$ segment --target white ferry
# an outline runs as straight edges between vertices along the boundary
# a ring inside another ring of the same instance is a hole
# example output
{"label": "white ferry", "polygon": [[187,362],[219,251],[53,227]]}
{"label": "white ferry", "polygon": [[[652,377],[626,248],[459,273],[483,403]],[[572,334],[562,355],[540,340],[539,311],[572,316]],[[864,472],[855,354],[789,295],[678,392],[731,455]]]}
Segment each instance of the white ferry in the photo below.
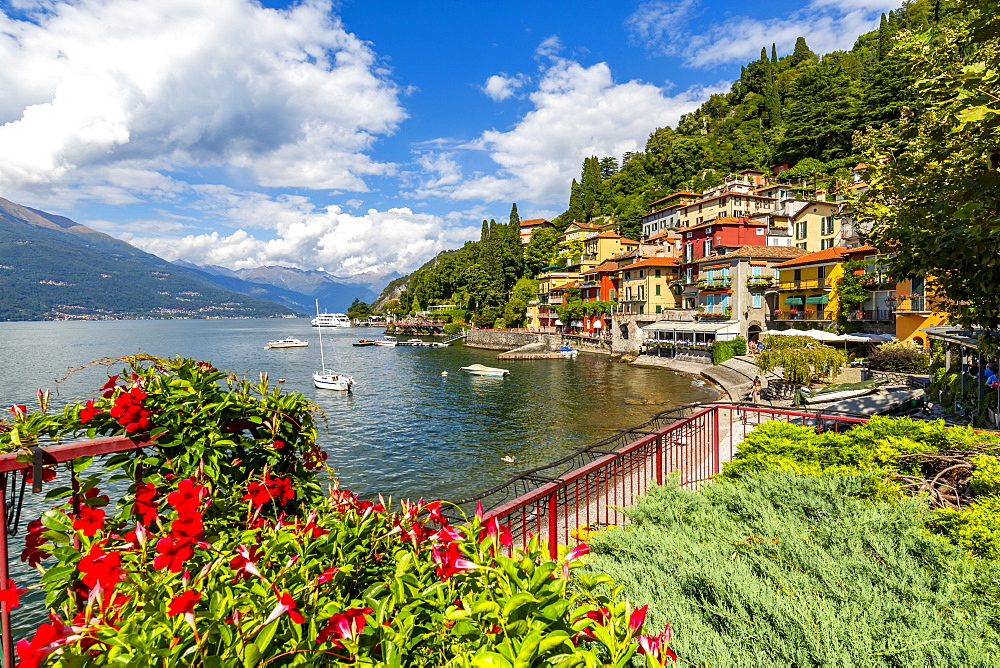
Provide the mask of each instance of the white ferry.
{"label": "white ferry", "polygon": [[321,313],[311,320],[312,327],[351,327],[352,324],[349,318],[343,313]]}

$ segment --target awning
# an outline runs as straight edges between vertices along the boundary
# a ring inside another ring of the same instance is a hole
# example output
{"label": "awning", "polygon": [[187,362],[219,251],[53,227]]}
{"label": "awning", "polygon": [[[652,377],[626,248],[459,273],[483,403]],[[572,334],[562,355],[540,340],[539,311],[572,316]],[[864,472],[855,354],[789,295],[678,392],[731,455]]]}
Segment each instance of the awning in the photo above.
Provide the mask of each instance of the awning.
{"label": "awning", "polygon": [[821,305],[829,303],[829,296],[825,294],[823,295],[818,295],[810,296],[806,298],[806,304],[812,304]]}
{"label": "awning", "polygon": [[556,319],[554,323],[555,326],[562,326],[563,324],[561,320],[557,319]]}
{"label": "awning", "polygon": [[785,298],[785,304],[791,306],[798,306],[803,305],[804,301],[803,302],[803,297],[799,296],[793,296]]}
{"label": "awning", "polygon": [[739,323],[735,322],[714,323],[706,322],[661,321],[642,327],[643,332],[664,331],[672,331],[680,333],[690,333],[699,332],[716,334],[722,340],[733,338],[739,334]]}
{"label": "awning", "polygon": [[593,329],[599,329],[603,328],[603,322],[600,320],[596,320],[592,322],[592,325]]}
{"label": "awning", "polygon": [[572,320],[570,324],[571,327],[582,327],[584,323],[580,320]]}

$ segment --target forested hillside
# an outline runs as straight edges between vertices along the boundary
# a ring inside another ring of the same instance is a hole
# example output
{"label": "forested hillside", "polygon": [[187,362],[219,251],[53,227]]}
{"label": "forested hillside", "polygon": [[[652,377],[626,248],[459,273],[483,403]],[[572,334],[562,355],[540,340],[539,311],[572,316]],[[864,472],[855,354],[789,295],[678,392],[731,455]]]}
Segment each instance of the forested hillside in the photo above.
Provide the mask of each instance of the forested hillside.
{"label": "forested hillside", "polygon": [[[957,0],[916,0],[882,17],[879,29],[860,36],[851,50],[834,52],[818,57],[800,37],[791,53],[778,57],[775,45],[762,45],[760,58],[745,65],[728,93],[712,95],[697,111],[682,116],[677,126],[653,129],[643,151],[618,157],[594,156],[584,159],[581,176],[570,184],[567,210],[552,221],[559,232],[572,221],[614,223],[623,237],[641,238],[641,220],[652,202],[680,189],[699,191],[721,183],[724,175],[748,168],[768,170],[785,162],[790,168],[781,175],[788,179],[847,179],[860,158],[854,144],[855,133],[866,128],[897,124],[902,108],[916,106],[912,58],[896,47],[918,32],[934,26],[954,23],[968,10]],[[515,291],[516,276],[529,280],[544,267],[559,260],[555,234],[550,229],[537,232],[519,260],[513,245],[502,255],[485,248],[499,244],[492,231],[515,238],[516,204],[509,225],[485,223],[481,241],[468,243],[453,255],[443,253],[431,267],[422,269],[398,282],[408,286],[394,306],[399,313],[409,313],[437,303],[455,303],[474,312],[482,323],[518,324],[521,293],[528,294],[528,284]]]}

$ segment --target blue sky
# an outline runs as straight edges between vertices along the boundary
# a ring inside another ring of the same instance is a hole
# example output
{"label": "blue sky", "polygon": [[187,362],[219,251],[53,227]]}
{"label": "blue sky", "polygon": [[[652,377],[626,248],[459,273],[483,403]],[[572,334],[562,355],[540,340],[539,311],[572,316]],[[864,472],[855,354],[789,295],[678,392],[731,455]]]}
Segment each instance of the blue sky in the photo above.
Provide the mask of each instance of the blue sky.
{"label": "blue sky", "polygon": [[514,201],[522,218],[553,217],[565,209],[570,180],[578,176],[583,158],[641,150],[652,130],[675,122],[713,92],[725,91],[745,63],[774,41],[783,55],[801,34],[818,54],[850,47],[858,35],[877,26],[880,13],[899,6],[888,0],[774,0],[764,4],[712,0],[580,1],[362,0],[288,2],[224,0],[0,0],[0,197],[69,217],[166,258],[238,268],[273,264],[325,270],[340,276],[410,271],[438,252],[477,236],[483,218],[505,220]]}

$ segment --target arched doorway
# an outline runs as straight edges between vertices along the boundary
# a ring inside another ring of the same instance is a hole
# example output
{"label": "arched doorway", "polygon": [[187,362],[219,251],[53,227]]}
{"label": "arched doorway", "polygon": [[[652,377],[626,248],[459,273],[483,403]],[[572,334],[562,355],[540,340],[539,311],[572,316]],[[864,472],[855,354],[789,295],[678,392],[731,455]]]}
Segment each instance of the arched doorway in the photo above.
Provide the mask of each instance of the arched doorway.
{"label": "arched doorway", "polygon": [[753,342],[757,342],[762,331],[760,326],[756,325],[751,325],[747,331],[747,340]]}

